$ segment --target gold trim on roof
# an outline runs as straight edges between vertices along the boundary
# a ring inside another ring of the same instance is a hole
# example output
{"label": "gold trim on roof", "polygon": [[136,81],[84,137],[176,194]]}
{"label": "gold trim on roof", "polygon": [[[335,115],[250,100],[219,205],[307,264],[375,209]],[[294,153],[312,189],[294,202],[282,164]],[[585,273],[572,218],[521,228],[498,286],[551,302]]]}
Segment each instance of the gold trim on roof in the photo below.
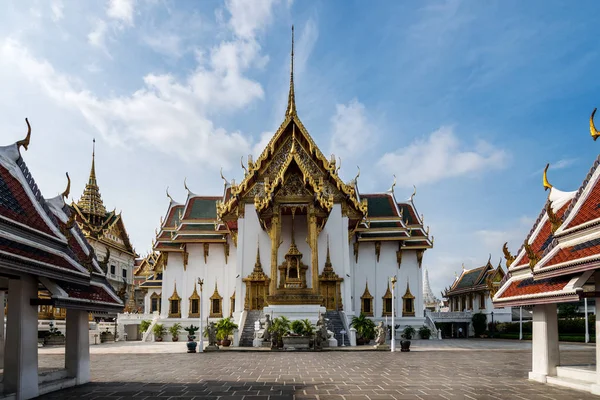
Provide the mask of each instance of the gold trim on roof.
{"label": "gold trim on roof", "polygon": [[597,130],[594,123],[594,116],[597,110],[595,107],[590,117],[590,134],[595,142],[600,135],[600,131]]}
{"label": "gold trim on roof", "polygon": [[543,173],[543,184],[544,190],[547,190],[552,188],[554,186],[550,184],[547,178],[547,171],[549,167],[549,163],[547,163]]}

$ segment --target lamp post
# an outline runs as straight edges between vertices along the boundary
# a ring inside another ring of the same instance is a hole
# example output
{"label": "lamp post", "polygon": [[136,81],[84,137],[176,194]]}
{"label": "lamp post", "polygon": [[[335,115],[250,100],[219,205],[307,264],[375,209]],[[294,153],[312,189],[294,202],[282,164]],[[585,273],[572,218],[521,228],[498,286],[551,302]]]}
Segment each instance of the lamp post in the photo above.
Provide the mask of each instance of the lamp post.
{"label": "lamp post", "polygon": [[492,310],[491,315],[492,320],[491,331],[491,336],[493,339],[494,335],[494,313]]}
{"label": "lamp post", "polygon": [[519,329],[519,340],[522,340],[523,337],[522,332],[522,305],[520,308],[520,312]]}
{"label": "lamp post", "polygon": [[397,279],[395,275],[391,278],[392,288],[392,313],[391,320],[392,328],[391,326],[392,331],[391,340],[391,352],[395,352],[395,285],[397,281]]}
{"label": "lamp post", "polygon": [[203,351],[203,339],[202,318],[202,311],[203,289],[203,279],[199,278],[198,277],[198,282],[200,289],[199,313],[199,338],[198,343],[199,341],[199,346],[198,353],[202,353]]}

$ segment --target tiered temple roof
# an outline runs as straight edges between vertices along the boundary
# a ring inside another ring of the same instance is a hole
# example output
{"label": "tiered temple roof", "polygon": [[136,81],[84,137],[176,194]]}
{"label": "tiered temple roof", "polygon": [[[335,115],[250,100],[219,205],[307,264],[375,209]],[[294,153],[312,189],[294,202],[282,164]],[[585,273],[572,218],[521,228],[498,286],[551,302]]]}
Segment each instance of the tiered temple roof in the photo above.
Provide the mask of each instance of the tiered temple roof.
{"label": "tiered temple roof", "polygon": [[[600,157],[598,157],[578,190],[573,192],[563,192],[552,186],[547,179],[547,165],[543,177],[544,189],[550,190],[548,198],[538,218],[517,255],[513,257],[505,246],[504,252],[509,272],[503,281],[503,285],[494,298],[494,303],[500,305],[525,305],[579,301],[583,295],[593,271],[598,268],[600,259],[600,231],[596,228],[600,223],[600,186],[598,182],[600,178]],[[597,132],[590,117],[590,131],[595,139]]]}
{"label": "tiered temple roof", "polygon": [[491,257],[485,265],[480,267],[468,270],[463,268],[462,272],[454,281],[450,288],[446,288],[443,294],[445,298],[457,295],[483,291],[491,291],[493,292],[499,288],[499,282],[504,278],[505,274],[500,263],[495,269],[491,263]]}
{"label": "tiered temple roof", "polygon": [[244,213],[245,204],[254,204],[264,229],[269,225],[268,209],[272,206],[275,195],[314,197],[314,207],[319,209],[319,226],[324,225],[334,204],[341,203],[343,214],[349,218],[349,238],[356,237],[358,241],[397,241],[403,248],[420,250],[432,247],[433,241],[418,214],[413,202],[414,194],[406,201],[398,202],[395,197],[393,186],[388,192],[376,194],[360,194],[358,188],[359,173],[351,182],[344,182],[338,174],[341,164],[333,155],[327,160],[300,120],[296,109],[294,85],[293,56],[293,33],[292,29],[292,43],[290,83],[287,105],[284,120],[256,161],[248,155],[247,168],[242,161],[245,176],[239,184],[221,177],[224,181],[223,196],[199,196],[188,190],[188,196],[184,204],[176,203],[167,192],[170,202],[155,243],[154,250],[164,252],[184,252],[185,243],[226,243],[229,235],[237,244],[237,220]]}
{"label": "tiered temple roof", "polygon": [[[75,222],[75,211],[63,200],[69,196],[70,181],[64,193],[54,198],[48,199],[43,198],[20,153],[21,148],[28,149],[31,131],[29,128],[27,138],[12,145],[0,148],[0,266],[17,274],[27,273],[37,276],[43,288],[39,294],[45,299],[50,298],[50,302],[57,307],[84,309],[91,312],[118,312],[123,309],[123,304],[106,280],[94,252]],[[45,304],[47,300],[38,299]]]}
{"label": "tiered temple roof", "polygon": [[97,183],[95,168],[95,139],[94,146],[90,175],[83,193],[79,201],[71,205],[76,213],[76,220],[86,237],[97,240],[108,246],[131,255],[135,256],[135,252],[132,246],[124,225],[121,213],[116,213],[116,210],[107,212],[102,200],[99,187]]}

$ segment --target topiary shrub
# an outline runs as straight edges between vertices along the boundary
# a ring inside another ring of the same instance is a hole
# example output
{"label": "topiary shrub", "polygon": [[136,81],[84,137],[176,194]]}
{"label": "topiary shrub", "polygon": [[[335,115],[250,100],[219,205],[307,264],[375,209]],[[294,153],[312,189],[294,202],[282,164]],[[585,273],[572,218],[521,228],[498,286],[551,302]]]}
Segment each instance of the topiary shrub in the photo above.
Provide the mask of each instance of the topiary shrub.
{"label": "topiary shrub", "polygon": [[421,339],[429,339],[431,336],[431,332],[430,328],[426,326],[421,326],[423,327],[420,327],[418,332]]}
{"label": "topiary shrub", "polygon": [[487,316],[480,312],[478,313],[473,315],[472,318],[473,327],[475,332],[475,336],[478,337],[482,335],[483,335],[486,330],[486,328]]}

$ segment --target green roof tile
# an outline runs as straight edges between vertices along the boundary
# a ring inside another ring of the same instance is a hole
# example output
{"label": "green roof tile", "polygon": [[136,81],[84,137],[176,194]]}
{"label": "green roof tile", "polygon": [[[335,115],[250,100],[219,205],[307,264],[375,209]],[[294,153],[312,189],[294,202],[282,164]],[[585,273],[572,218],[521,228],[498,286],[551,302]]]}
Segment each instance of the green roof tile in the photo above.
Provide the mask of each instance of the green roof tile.
{"label": "green roof tile", "polygon": [[204,199],[199,198],[193,199],[193,203],[190,210],[189,208],[185,217],[187,219],[216,219],[217,215],[216,208],[216,200],[212,199]]}

